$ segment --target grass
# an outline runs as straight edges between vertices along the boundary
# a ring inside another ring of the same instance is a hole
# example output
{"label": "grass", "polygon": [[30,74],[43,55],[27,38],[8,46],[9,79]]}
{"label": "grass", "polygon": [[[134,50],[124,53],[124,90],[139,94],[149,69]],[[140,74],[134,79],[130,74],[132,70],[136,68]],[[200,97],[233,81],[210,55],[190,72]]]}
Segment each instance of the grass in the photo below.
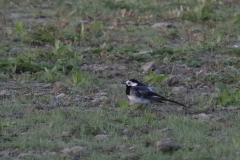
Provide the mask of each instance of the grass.
{"label": "grass", "polygon": [[[238,159],[240,150],[239,135],[239,125],[240,115],[238,110],[230,110],[233,106],[237,107],[239,103],[239,40],[240,35],[239,26],[240,19],[239,12],[239,2],[226,0],[218,1],[206,1],[202,0],[195,2],[188,0],[184,1],[174,0],[169,1],[159,0],[144,1],[138,0],[125,1],[121,0],[94,0],[68,1],[22,0],[2,1],[0,7],[0,70],[0,159],[11,159],[19,157],[21,159],[182,159],[189,160]],[[170,103],[160,104],[155,104],[143,109],[136,109],[136,106],[128,107],[128,101],[125,95],[125,86],[120,83],[129,78],[134,78],[147,82],[167,97],[185,104],[191,108],[185,111]],[[156,142],[168,137],[175,139],[181,146],[180,150],[169,153],[164,153],[155,146]],[[52,102],[57,94],[52,93],[52,84],[58,81],[68,84],[69,89],[64,98],[58,98],[58,105],[54,106]],[[87,147],[87,151],[83,153],[70,152],[64,155],[61,151],[75,146]],[[211,120],[193,119],[192,116],[203,112],[218,117]],[[163,79],[171,78],[171,76],[178,76],[182,78],[173,86],[162,83]],[[152,71],[144,74],[141,66],[153,60],[155,61]],[[161,22],[171,23],[172,27],[153,28],[152,25]],[[187,93],[173,92],[171,88],[180,86],[187,88]],[[96,140],[95,135],[106,134],[110,138],[103,140]],[[151,51],[146,54],[139,54],[143,51]],[[128,129],[128,135],[123,134]],[[105,95],[98,95],[104,92]]]}

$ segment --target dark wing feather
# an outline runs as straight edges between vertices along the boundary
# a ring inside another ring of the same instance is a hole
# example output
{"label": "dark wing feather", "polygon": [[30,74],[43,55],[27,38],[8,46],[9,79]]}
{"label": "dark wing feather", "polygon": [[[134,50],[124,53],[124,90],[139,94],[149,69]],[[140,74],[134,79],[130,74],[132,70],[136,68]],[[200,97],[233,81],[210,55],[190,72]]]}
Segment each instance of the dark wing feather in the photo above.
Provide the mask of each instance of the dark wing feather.
{"label": "dark wing feather", "polygon": [[143,98],[145,98],[155,100],[160,100],[165,99],[165,98],[158,94],[150,88],[148,87],[142,87],[138,86],[140,87],[136,87],[135,91],[136,89],[136,92],[138,92],[140,96],[141,94]]}
{"label": "dark wing feather", "polygon": [[148,87],[142,86],[135,86],[131,87],[131,94],[133,94],[139,97],[153,100],[157,101],[161,101],[161,100],[165,99],[165,98],[161,96]]}
{"label": "dark wing feather", "polygon": [[133,86],[132,88],[131,86],[131,91],[132,93],[130,94],[134,94],[139,97],[149,99],[151,100],[160,102],[165,101],[169,101],[180,105],[186,107],[186,106],[178,102],[171,100],[165,98],[153,91],[147,87],[141,86]]}
{"label": "dark wing feather", "polygon": [[144,88],[144,89],[147,87],[133,86],[132,86],[130,91],[130,95],[137,95],[135,96],[143,98],[144,95],[140,92],[139,93],[140,88]]}
{"label": "dark wing feather", "polygon": [[155,92],[156,92],[153,88],[144,83],[138,82],[138,86],[141,86],[148,87],[149,90]]}

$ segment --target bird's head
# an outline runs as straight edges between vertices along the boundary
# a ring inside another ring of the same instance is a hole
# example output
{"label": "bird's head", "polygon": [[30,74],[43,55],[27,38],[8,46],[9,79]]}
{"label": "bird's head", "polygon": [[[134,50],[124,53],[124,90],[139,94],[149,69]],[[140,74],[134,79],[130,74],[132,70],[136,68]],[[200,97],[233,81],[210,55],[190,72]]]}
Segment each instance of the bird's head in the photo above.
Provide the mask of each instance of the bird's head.
{"label": "bird's head", "polygon": [[128,80],[124,83],[128,86],[137,86],[139,82],[138,81],[134,79],[129,79],[131,80]]}

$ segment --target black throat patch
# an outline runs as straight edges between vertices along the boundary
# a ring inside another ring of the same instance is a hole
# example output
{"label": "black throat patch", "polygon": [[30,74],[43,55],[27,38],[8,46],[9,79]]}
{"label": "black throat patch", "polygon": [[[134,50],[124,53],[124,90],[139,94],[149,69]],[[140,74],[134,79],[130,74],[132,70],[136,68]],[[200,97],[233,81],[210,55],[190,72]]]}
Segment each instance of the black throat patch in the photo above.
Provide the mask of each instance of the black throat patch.
{"label": "black throat patch", "polygon": [[130,92],[131,86],[126,86],[126,95],[130,95]]}

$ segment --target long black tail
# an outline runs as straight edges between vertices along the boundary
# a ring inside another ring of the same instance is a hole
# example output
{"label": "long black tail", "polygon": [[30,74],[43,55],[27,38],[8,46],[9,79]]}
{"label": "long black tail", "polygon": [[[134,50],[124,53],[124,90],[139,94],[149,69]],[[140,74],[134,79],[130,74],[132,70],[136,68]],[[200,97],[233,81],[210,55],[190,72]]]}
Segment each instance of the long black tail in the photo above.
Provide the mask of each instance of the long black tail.
{"label": "long black tail", "polygon": [[185,106],[185,105],[175,101],[164,98],[165,99],[161,99],[161,101],[167,101],[172,102],[187,108],[187,106]]}

